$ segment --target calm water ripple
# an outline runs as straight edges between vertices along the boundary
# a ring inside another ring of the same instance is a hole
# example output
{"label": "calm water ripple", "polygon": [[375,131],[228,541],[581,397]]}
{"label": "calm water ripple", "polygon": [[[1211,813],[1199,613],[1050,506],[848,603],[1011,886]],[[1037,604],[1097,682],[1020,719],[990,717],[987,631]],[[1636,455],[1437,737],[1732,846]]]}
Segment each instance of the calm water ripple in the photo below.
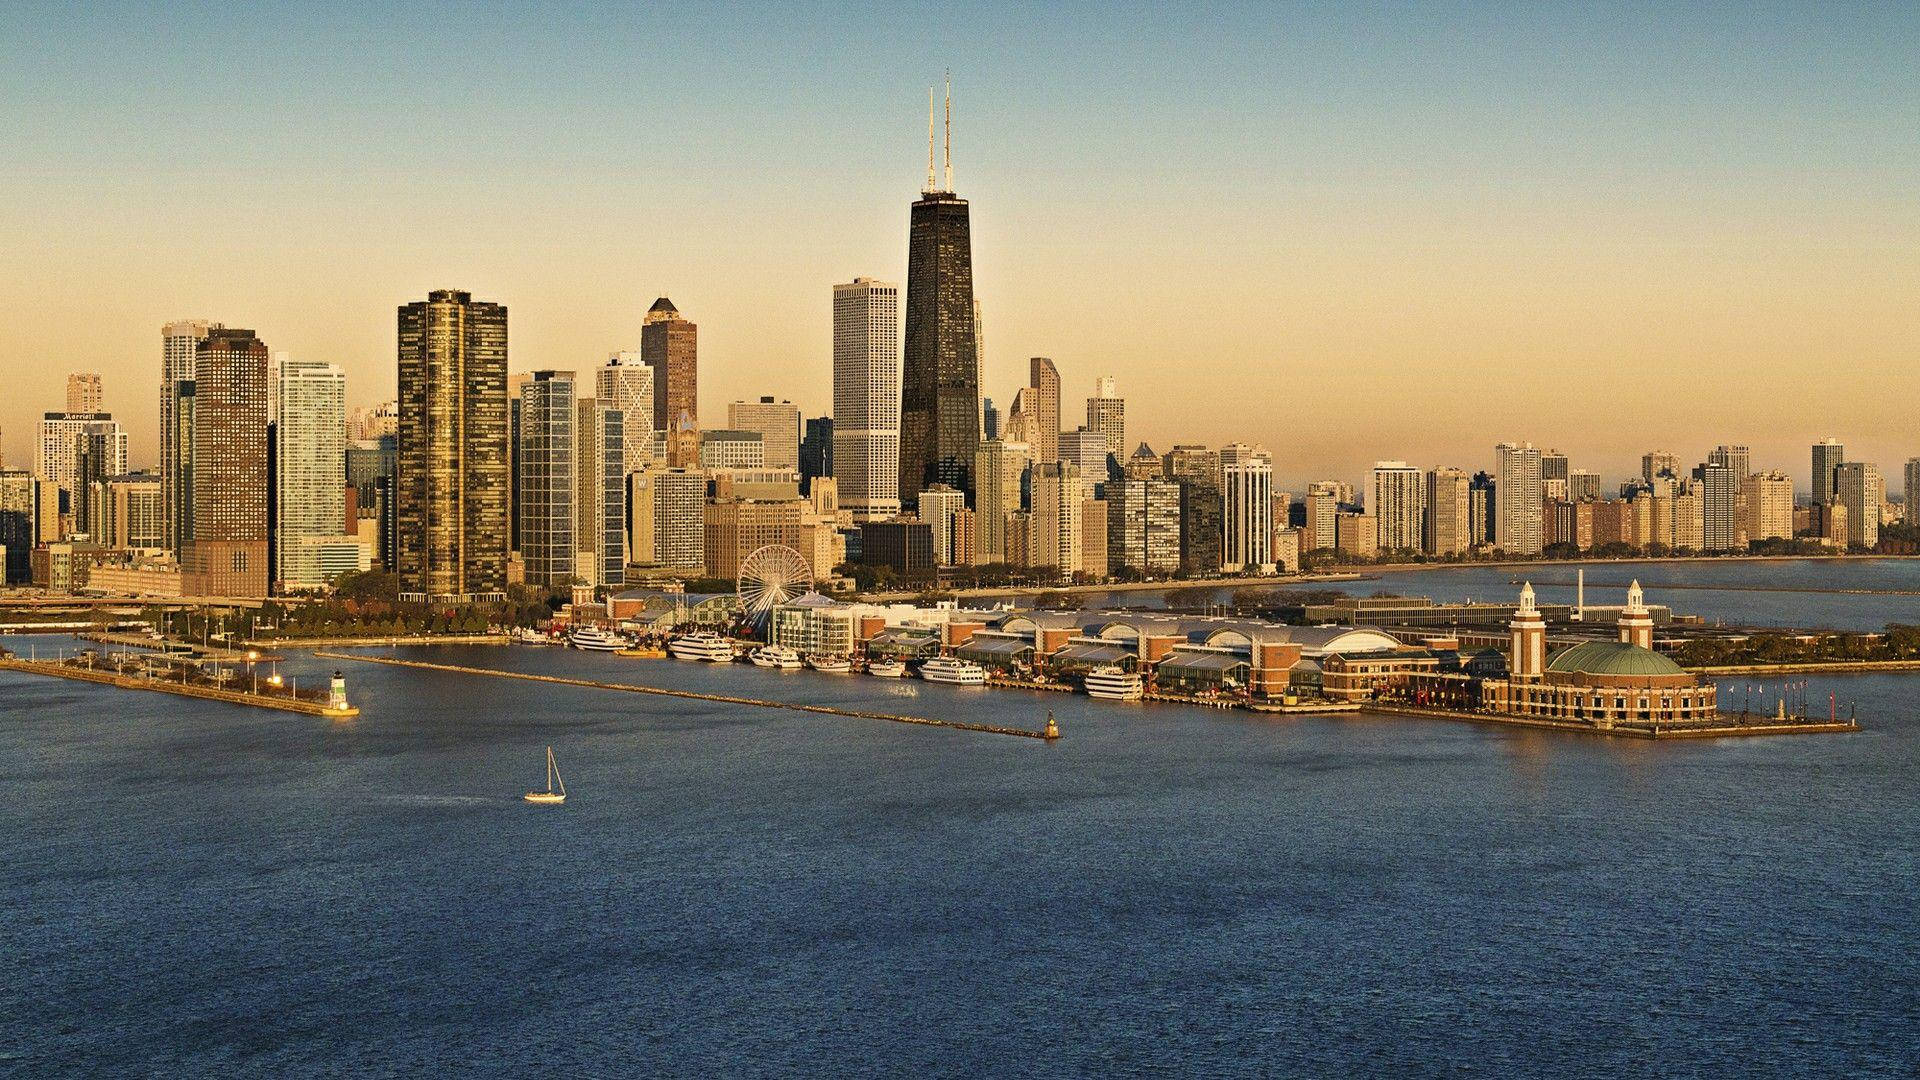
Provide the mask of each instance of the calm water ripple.
{"label": "calm water ripple", "polygon": [[[932,686],[902,700],[880,680],[654,662],[523,648],[417,650],[430,658],[1020,724],[1056,709],[1067,735],[1058,745],[846,719],[351,664],[361,718],[337,723],[0,673],[0,781],[7,795],[0,933],[12,975],[0,985],[0,1072],[122,1075],[577,1074],[1208,1075],[1909,1075],[1917,1053],[1920,727],[1910,676],[1815,680],[1857,701],[1870,728],[1859,735],[1651,745],[1380,717],[1275,721],[1238,714]],[[521,804],[553,743],[573,797],[563,808]],[[304,682],[326,670],[310,658],[292,663]]]}

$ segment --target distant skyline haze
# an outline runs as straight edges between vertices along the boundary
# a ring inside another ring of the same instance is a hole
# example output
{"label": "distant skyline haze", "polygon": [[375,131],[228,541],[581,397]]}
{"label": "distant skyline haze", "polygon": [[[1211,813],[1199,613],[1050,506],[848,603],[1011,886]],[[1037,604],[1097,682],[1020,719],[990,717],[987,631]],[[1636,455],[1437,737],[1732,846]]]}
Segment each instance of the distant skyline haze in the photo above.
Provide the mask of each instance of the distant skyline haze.
{"label": "distant skyline haze", "polygon": [[39,414],[63,408],[68,373],[97,371],[138,465],[157,459],[162,323],[196,317],[255,330],[273,351],[345,368],[350,408],[395,396],[395,307],[446,288],[511,309],[510,368],[586,369],[639,346],[642,316],[663,295],[700,327],[700,414],[715,427],[730,401],[771,393],[816,416],[830,411],[832,286],[861,276],[906,281],[908,207],[923,187],[926,89],[953,71],[953,185],[971,203],[974,289],[985,314],[984,395],[1010,402],[1034,355],[1052,358],[1061,375],[1061,416],[1076,417],[1099,375],[1117,376],[1131,443],[1264,444],[1283,489],[1323,475],[1356,482],[1376,458],[1484,470],[1504,439],[1555,447],[1615,483],[1656,447],[1693,464],[1720,442],[1750,444],[1755,467],[1787,469],[1808,490],[1807,444],[1831,434],[1890,477],[1920,449],[1911,406],[1920,388],[1920,78],[1920,8],[1910,4],[1618,6],[1450,4],[1207,8],[896,5],[877,12],[687,3],[664,38],[658,8],[613,5],[504,10],[471,5],[69,6],[28,3],[0,10],[0,299],[13,316],[0,340],[0,451],[9,465],[29,463]]}

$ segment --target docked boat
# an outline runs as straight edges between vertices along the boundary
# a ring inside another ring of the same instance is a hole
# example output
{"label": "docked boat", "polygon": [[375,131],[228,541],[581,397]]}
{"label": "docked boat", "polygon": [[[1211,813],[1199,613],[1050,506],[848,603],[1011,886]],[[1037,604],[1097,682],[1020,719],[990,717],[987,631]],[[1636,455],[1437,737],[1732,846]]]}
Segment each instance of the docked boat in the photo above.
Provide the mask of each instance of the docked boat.
{"label": "docked boat", "polygon": [[920,678],[930,682],[959,685],[984,685],[986,676],[984,668],[971,662],[948,657],[935,657],[924,662],[920,669]]}
{"label": "docked boat", "polygon": [[615,652],[626,648],[631,644],[627,639],[609,631],[595,627],[582,627],[574,630],[569,634],[567,642],[570,647],[588,651]]}
{"label": "docked boat", "polygon": [[1144,681],[1139,673],[1126,671],[1115,665],[1103,665],[1088,672],[1082,683],[1088,695],[1098,699],[1128,701],[1140,700],[1144,693]]}
{"label": "docked boat", "polygon": [[698,632],[674,638],[669,644],[669,650],[676,659],[722,663],[731,662],[735,656],[730,642],[718,635],[710,632]]}
{"label": "docked boat", "polygon": [[548,635],[527,627],[517,627],[510,632],[508,639],[517,644],[536,645],[551,645],[555,640]]}
{"label": "docked boat", "polygon": [[799,669],[802,665],[802,658],[797,652],[784,646],[768,645],[758,649],[749,655],[750,662],[759,667],[787,670]]}
{"label": "docked boat", "polygon": [[905,662],[897,660],[889,660],[884,659],[870,661],[866,668],[867,674],[885,678],[899,678],[904,676],[907,670]]}
{"label": "docked boat", "polygon": [[851,673],[852,667],[850,659],[844,656],[832,656],[815,654],[806,657],[806,665],[814,670],[829,673]]}
{"label": "docked boat", "polygon": [[552,748],[548,746],[547,751],[547,788],[543,791],[528,791],[524,797],[525,801],[538,804],[557,804],[564,803],[566,796],[564,782],[560,775]]}

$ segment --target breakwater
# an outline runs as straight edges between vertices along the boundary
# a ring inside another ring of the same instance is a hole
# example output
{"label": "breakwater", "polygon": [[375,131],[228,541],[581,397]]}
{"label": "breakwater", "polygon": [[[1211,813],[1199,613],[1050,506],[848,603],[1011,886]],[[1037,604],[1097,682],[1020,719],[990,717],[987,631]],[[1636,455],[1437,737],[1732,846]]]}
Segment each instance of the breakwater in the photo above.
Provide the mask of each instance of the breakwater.
{"label": "breakwater", "polygon": [[337,710],[319,701],[303,699],[284,692],[247,692],[189,683],[172,682],[159,678],[133,676],[59,662],[14,659],[0,659],[0,670],[10,670],[111,686],[121,689],[158,692],[180,696],[331,718],[345,718],[359,715],[356,706]]}
{"label": "breakwater", "polygon": [[503,678],[737,705],[841,716],[1043,740],[1055,739],[1058,734],[1019,728],[849,709],[620,683],[395,658],[317,651],[314,655],[325,659],[360,662],[476,676]]}

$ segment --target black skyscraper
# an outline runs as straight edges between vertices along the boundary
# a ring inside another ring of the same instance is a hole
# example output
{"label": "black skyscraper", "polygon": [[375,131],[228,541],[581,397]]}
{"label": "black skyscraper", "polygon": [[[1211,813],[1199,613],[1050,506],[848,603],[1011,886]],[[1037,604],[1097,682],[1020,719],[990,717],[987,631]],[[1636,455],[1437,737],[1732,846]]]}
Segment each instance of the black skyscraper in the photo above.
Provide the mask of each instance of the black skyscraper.
{"label": "black skyscraper", "polygon": [[933,120],[930,109],[928,183],[921,199],[912,204],[902,382],[900,498],[903,504],[914,503],[921,488],[942,482],[972,495],[971,471],[980,436],[980,399],[968,203],[951,192],[950,101],[949,92],[945,184],[936,184],[933,166]]}

